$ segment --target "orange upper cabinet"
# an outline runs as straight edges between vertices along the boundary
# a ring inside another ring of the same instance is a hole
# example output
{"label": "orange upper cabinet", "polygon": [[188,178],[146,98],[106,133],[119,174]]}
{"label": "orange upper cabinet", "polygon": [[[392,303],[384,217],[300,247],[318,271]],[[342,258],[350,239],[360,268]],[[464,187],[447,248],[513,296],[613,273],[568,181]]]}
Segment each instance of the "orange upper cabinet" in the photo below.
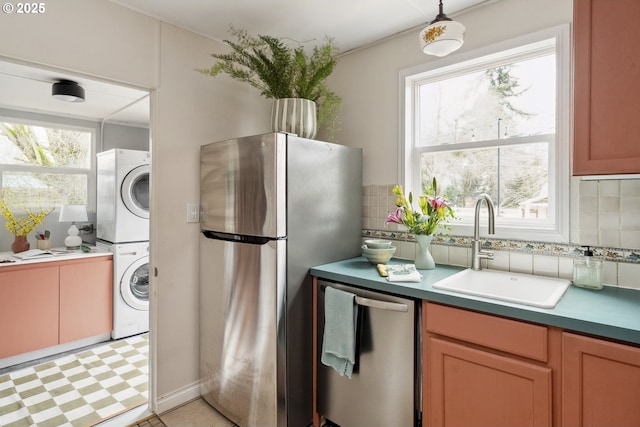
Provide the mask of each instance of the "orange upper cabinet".
{"label": "orange upper cabinet", "polygon": [[640,16],[640,0],[574,0],[574,44],[575,48],[574,69],[574,136],[573,175],[631,174],[640,172],[640,26],[637,21]]}

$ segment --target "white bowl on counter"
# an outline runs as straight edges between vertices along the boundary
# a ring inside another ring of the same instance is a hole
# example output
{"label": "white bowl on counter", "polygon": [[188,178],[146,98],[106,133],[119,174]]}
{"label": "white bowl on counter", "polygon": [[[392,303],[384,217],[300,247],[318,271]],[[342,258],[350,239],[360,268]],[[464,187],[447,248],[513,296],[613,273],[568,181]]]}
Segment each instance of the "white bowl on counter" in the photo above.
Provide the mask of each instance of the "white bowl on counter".
{"label": "white bowl on counter", "polygon": [[391,244],[392,243],[390,240],[378,239],[369,239],[364,241],[365,245],[370,249],[386,249],[392,247]]}
{"label": "white bowl on counter", "polygon": [[370,263],[375,264],[383,264],[389,261],[393,256],[397,248],[392,246],[387,248],[378,249],[374,248],[370,248],[366,245],[363,245],[362,248],[363,252],[363,256],[368,259]]}

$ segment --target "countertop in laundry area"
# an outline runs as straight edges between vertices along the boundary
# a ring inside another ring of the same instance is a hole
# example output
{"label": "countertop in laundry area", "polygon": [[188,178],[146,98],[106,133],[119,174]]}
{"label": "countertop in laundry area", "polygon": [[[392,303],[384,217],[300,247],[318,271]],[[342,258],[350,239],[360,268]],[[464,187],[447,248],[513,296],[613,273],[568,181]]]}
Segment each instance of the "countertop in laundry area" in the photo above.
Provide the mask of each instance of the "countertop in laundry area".
{"label": "countertop in laundry area", "polygon": [[[465,269],[461,267],[442,265],[437,265],[434,270],[419,270],[423,277],[421,282],[400,282],[391,283],[379,275],[375,267],[363,256],[310,268],[310,274],[319,278],[403,296],[410,297],[501,316],[557,327],[564,329],[640,345],[640,291],[636,290],[605,286],[602,290],[597,291],[571,286],[553,309],[546,309],[450,292],[433,288],[434,283]],[[393,259],[390,264],[404,264],[406,260]]]}
{"label": "countertop in laundry area", "polygon": [[[96,247],[95,246],[87,245],[91,251],[86,253],[79,250],[68,250],[64,247],[51,249],[51,254],[44,254],[28,259],[21,259],[12,252],[0,252],[0,268],[12,266],[19,266],[40,263],[80,259],[84,259],[92,257],[99,257],[103,256],[112,257],[112,253]],[[10,260],[15,262],[1,262],[4,260]]]}

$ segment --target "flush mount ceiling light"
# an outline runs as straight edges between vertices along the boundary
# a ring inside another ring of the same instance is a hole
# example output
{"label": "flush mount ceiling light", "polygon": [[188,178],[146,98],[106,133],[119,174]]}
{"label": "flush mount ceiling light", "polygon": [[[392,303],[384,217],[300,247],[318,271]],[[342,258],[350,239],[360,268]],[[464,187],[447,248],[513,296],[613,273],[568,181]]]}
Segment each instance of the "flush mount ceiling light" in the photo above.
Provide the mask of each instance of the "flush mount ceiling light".
{"label": "flush mount ceiling light", "polygon": [[52,96],[57,99],[68,102],[85,102],[85,92],[83,88],[76,82],[68,80],[60,80],[52,85]]}
{"label": "flush mount ceiling light", "polygon": [[439,1],[439,13],[431,23],[420,32],[420,42],[423,53],[440,57],[448,55],[462,46],[464,39],[465,27],[460,23],[452,20],[444,14],[442,0]]}

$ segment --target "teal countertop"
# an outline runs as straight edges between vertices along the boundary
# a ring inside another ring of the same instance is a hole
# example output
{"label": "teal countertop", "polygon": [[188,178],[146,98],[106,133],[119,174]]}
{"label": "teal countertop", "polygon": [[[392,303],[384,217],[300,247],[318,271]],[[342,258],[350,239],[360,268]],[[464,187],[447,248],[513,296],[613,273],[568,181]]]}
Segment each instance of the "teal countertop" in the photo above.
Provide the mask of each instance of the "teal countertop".
{"label": "teal countertop", "polygon": [[[458,307],[561,328],[573,331],[636,344],[640,344],[640,291],[606,286],[600,292],[571,286],[554,309],[545,309],[434,289],[432,285],[438,281],[465,269],[461,267],[437,265],[435,270],[419,270],[423,276],[422,282],[391,283],[379,275],[376,268],[363,257],[358,257],[311,268],[310,274],[319,278],[403,296],[426,300]],[[408,261],[392,260],[390,264],[402,264]]]}

